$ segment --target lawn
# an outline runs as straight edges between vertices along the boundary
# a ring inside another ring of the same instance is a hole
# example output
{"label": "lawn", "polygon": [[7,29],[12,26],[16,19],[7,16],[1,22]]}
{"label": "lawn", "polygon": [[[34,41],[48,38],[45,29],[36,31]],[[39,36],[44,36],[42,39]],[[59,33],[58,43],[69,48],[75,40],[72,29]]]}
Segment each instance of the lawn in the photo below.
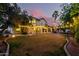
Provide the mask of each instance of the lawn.
{"label": "lawn", "polygon": [[66,55],[64,51],[63,47],[66,42],[65,37],[63,35],[59,34],[56,34],[50,33],[48,34],[38,34],[31,36],[16,36],[18,37],[8,39],[8,43],[10,44],[10,55],[15,56],[57,56],[55,55],[61,56]]}

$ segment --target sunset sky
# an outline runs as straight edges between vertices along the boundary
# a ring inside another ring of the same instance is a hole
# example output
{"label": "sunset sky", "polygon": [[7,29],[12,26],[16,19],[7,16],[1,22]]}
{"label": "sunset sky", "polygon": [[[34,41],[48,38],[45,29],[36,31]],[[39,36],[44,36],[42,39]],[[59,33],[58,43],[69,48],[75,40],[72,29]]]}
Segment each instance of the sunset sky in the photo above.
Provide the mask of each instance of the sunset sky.
{"label": "sunset sky", "polygon": [[29,13],[35,16],[42,16],[51,17],[52,14],[54,10],[56,10],[60,11],[61,9],[60,5],[62,4],[60,3],[19,3],[18,5],[24,10],[28,10]]}
{"label": "sunset sky", "polygon": [[[52,20],[51,19],[53,12],[53,11],[58,10],[60,13],[61,9],[61,6],[60,8],[61,3],[18,3],[18,6],[20,6],[22,10],[27,10],[29,14],[30,14],[35,17],[40,18],[38,17],[43,17],[47,18],[47,21],[49,25],[52,25]],[[49,19],[49,20],[48,21],[48,19]]]}

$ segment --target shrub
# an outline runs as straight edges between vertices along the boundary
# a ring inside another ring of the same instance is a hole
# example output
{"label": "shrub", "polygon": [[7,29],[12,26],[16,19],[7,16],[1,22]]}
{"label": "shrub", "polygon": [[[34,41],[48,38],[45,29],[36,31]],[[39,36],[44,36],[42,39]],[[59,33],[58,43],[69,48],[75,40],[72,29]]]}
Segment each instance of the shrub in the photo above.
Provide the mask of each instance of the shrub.
{"label": "shrub", "polygon": [[77,26],[75,30],[76,30],[75,37],[75,38],[78,44],[79,42],[79,27]]}

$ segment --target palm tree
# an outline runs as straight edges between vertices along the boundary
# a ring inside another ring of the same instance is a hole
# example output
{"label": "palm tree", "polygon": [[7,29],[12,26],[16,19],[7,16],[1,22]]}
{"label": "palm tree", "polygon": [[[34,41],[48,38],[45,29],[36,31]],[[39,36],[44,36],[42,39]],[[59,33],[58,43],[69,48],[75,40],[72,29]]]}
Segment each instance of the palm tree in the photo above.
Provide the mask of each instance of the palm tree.
{"label": "palm tree", "polygon": [[52,15],[52,18],[53,16],[55,21],[59,15],[58,16],[58,11],[54,11]]}
{"label": "palm tree", "polygon": [[27,11],[23,10],[25,11],[23,11],[21,17],[22,15],[22,25],[28,25],[30,17],[29,19],[29,17]]}

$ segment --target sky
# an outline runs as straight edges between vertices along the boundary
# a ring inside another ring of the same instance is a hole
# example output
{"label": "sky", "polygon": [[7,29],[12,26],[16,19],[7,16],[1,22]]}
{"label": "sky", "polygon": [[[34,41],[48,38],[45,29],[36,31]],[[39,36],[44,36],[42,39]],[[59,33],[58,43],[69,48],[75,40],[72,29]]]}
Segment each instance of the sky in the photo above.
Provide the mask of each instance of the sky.
{"label": "sky", "polygon": [[[56,10],[60,12],[61,10],[61,6],[60,8],[61,3],[18,3],[18,7],[19,5],[22,10],[27,10],[29,14],[33,16],[38,18],[39,17],[51,18],[54,11]],[[51,24],[52,24],[51,20],[47,20],[48,23]]]}
{"label": "sky", "polygon": [[[61,6],[60,8],[61,3],[18,3],[18,5],[22,8],[20,9],[26,10],[31,14],[37,16],[42,16],[40,15],[48,17],[52,17],[53,11],[57,10],[60,11],[61,10]],[[33,13],[38,13],[36,15]]]}

